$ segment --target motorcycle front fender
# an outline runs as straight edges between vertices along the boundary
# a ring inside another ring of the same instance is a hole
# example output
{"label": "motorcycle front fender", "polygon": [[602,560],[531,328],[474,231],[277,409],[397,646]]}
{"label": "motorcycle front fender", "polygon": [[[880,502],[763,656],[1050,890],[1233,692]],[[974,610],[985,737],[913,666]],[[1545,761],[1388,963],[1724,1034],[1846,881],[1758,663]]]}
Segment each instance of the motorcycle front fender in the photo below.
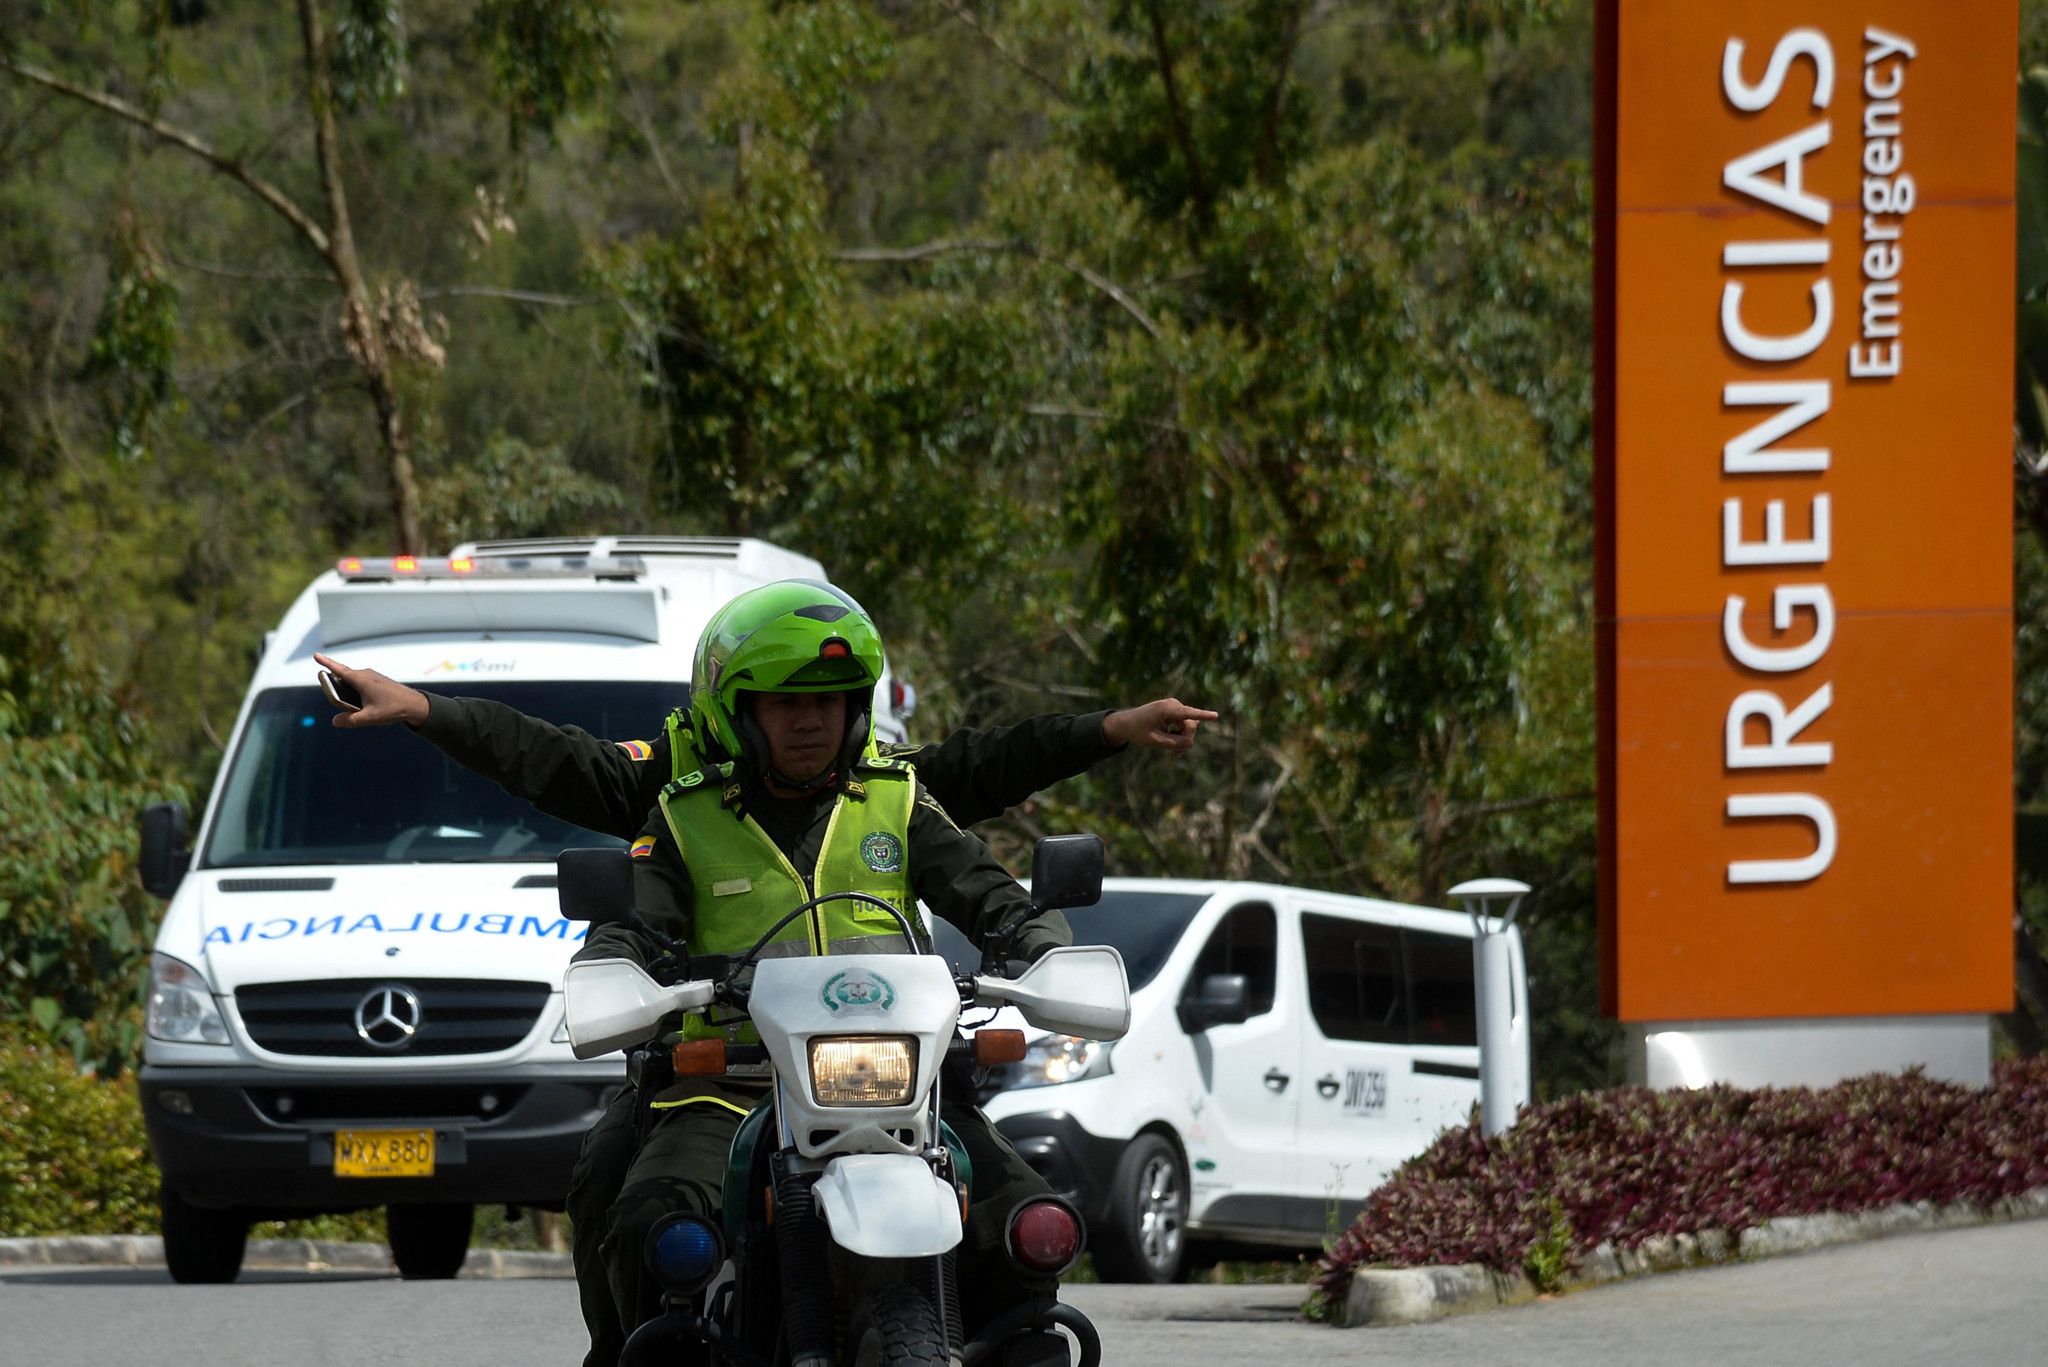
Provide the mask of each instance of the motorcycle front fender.
{"label": "motorcycle front fender", "polygon": [[857,1255],[876,1258],[911,1258],[937,1256],[959,1245],[963,1230],[959,1199],[952,1186],[938,1177],[924,1159],[915,1155],[865,1154],[842,1156],[831,1161],[813,1189],[813,1199],[836,1244]]}

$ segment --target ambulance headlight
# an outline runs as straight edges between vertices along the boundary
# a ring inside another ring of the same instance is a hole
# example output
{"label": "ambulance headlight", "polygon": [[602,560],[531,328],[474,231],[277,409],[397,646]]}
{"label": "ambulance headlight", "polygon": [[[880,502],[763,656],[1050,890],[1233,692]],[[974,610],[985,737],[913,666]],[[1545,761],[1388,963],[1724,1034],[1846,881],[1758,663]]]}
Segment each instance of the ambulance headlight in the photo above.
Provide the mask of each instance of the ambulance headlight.
{"label": "ambulance headlight", "polygon": [[204,976],[184,962],[159,953],[152,955],[146,1010],[146,1033],[159,1040],[178,1043],[228,1045],[229,1031]]}
{"label": "ambulance headlight", "polygon": [[877,1107],[901,1106],[910,1103],[917,1078],[918,1051],[916,1038],[839,1036],[812,1039],[808,1048],[813,1091],[819,1105]]}
{"label": "ambulance headlight", "polygon": [[1108,1043],[1061,1034],[1050,1034],[1029,1042],[1023,1061],[1000,1070],[1000,1082],[1005,1089],[1018,1089],[1059,1084],[1103,1075],[1109,1072],[1110,1047]]}

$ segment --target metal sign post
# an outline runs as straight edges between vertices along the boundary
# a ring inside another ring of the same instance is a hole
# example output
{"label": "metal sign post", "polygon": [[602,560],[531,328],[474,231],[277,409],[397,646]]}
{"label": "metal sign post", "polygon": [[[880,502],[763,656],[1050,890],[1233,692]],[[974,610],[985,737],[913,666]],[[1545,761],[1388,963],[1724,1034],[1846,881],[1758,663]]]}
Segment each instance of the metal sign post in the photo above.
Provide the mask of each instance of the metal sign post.
{"label": "metal sign post", "polygon": [[[1516,1109],[1513,977],[1508,932],[1530,885],[1505,878],[1483,878],[1464,882],[1450,889],[1450,895],[1461,899],[1474,927],[1475,1004],[1480,1050],[1481,1118],[1483,1134],[1490,1138],[1503,1132],[1514,1122]],[[1495,904],[1507,903],[1497,929],[1488,923]]]}

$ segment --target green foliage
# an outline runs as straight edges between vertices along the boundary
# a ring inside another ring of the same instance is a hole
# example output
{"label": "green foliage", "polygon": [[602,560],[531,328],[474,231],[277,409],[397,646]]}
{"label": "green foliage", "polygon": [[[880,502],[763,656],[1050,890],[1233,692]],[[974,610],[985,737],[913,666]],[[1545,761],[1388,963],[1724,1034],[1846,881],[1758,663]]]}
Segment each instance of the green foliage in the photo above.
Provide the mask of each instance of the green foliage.
{"label": "green foliage", "polygon": [[352,110],[365,105],[376,105],[403,97],[406,87],[406,40],[403,8],[397,0],[342,0],[334,20],[332,71],[334,89],[343,107]]}
{"label": "green foliage", "polygon": [[739,143],[741,129],[809,150],[857,103],[861,89],[880,74],[892,54],[891,34],[885,22],[867,6],[848,0],[803,0],[762,14],[753,33],[759,62],[738,68],[721,86],[714,99],[709,122],[711,135],[726,143]]}
{"label": "green foliage", "polygon": [[1397,21],[1411,27],[1417,39],[1427,45],[1476,44],[1497,36],[1513,36],[1524,27],[1554,19],[1565,7],[1561,0],[1399,0],[1391,7]]}
{"label": "green foliage", "polygon": [[[0,1031],[0,1238],[90,1234],[153,1234],[159,1232],[159,1172],[151,1157],[134,1075],[108,1077],[79,1071],[67,1057],[6,1031]],[[382,1243],[385,1235],[382,1209],[256,1224],[251,1235]],[[483,1246],[519,1246],[515,1231],[504,1231],[480,1212],[478,1233]]]}
{"label": "green foliage", "polygon": [[0,1031],[0,1237],[76,1234],[150,1233],[157,1229],[158,1174],[149,1154],[133,1076],[109,1078],[80,1073],[68,1057]]}
{"label": "green foliage", "polygon": [[32,1021],[44,1035],[64,1043],[76,1059],[115,1072],[139,1050],[140,999],[154,923],[155,906],[135,882],[135,817],[149,800],[183,795],[151,772],[149,729],[144,719],[110,692],[105,677],[57,649],[30,650],[19,635],[13,648],[0,653],[0,806],[9,816],[0,826],[0,1021]]}
{"label": "green foliage", "polygon": [[1562,1202],[1554,1196],[1549,1199],[1550,1221],[1548,1229],[1530,1245],[1523,1261],[1523,1270],[1538,1293],[1551,1294],[1560,1291],[1573,1270],[1574,1239],[1570,1220]]}
{"label": "green foliage", "polygon": [[1107,45],[1081,68],[1074,122],[1083,155],[1107,165],[1131,194],[1158,216],[1171,218],[1188,209],[1199,224],[1208,222],[1219,199],[1254,178],[1274,184],[1304,148],[1308,106],[1303,92],[1287,80],[1287,63],[1306,7],[1297,0],[1258,0],[1244,5],[1187,7],[1156,0],[1127,0],[1109,7]]}
{"label": "green foliage", "polygon": [[430,545],[449,547],[462,540],[598,533],[626,522],[629,508],[621,490],[574,470],[560,447],[534,448],[514,437],[500,436],[490,440],[472,462],[451,464],[446,470],[421,480],[422,523]]}
{"label": "green foliage", "polygon": [[153,418],[172,398],[174,362],[178,335],[178,289],[167,277],[162,258],[142,234],[132,214],[123,212],[115,234],[115,247],[101,314],[88,350],[84,372],[88,379],[111,379],[107,391],[114,452],[127,459],[147,454],[148,434]]}
{"label": "green foliage", "polygon": [[616,22],[608,0],[481,0],[476,9],[474,28],[494,78],[496,93],[504,106],[515,146],[528,127],[551,135],[562,116],[595,96],[608,82]]}

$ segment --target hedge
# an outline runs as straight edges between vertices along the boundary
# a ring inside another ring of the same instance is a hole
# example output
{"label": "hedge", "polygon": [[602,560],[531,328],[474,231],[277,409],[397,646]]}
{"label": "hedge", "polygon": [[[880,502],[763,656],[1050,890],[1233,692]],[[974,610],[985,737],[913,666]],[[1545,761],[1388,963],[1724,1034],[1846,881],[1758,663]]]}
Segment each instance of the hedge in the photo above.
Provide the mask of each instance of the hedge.
{"label": "hedge", "polygon": [[1342,1298],[1355,1269],[1477,1263],[1502,1272],[1524,1270],[1541,1284],[1554,1283],[1561,1268],[1605,1242],[1632,1249],[1653,1236],[1718,1228],[1732,1235],[1776,1217],[1866,1210],[1912,1201],[1988,1203],[2048,1185],[2048,1056],[1997,1063],[1991,1087],[1975,1090],[1914,1074],[1862,1076],[1827,1088],[1652,1090],[1636,1087],[1581,1094],[1525,1109],[1512,1128],[1489,1142],[1474,1123],[1447,1131],[1370,1196],[1361,1214],[1318,1264],[1313,1281],[1321,1299]]}
{"label": "hedge", "polygon": [[0,1039],[0,1236],[156,1232],[158,1174],[150,1157],[132,1073],[108,1080],[79,1072],[69,1056],[34,1044]]}
{"label": "hedge", "polygon": [[[69,1053],[0,1033],[0,1237],[76,1234],[157,1234],[159,1174],[150,1155],[133,1072],[109,1078],[78,1070]],[[379,1210],[261,1226],[253,1233],[262,1238],[287,1233],[298,1237],[383,1240],[383,1213]]]}

